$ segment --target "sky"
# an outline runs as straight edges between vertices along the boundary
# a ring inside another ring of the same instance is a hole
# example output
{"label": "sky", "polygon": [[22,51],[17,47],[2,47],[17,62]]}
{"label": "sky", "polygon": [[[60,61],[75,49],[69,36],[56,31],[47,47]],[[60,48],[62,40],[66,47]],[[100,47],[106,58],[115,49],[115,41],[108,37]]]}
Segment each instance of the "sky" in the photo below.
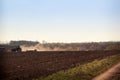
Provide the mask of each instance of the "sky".
{"label": "sky", "polygon": [[120,0],[0,0],[0,41],[3,42],[7,42],[11,40],[27,40],[40,41],[40,42],[44,40],[48,42],[85,42],[112,41],[120,41]]}

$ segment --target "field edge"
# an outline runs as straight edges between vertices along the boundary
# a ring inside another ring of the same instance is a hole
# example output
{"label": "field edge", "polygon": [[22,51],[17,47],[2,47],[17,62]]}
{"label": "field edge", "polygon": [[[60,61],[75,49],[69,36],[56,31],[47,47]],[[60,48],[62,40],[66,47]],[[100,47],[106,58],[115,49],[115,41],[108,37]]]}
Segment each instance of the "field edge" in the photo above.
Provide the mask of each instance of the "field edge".
{"label": "field edge", "polygon": [[40,77],[32,80],[89,80],[103,72],[111,67],[115,64],[117,64],[120,60],[120,54],[116,55],[110,56],[104,59],[98,60],[97,59],[89,63],[82,65],[80,65],[76,67],[66,70],[62,70],[56,73],[53,73],[53,74],[46,77]]}

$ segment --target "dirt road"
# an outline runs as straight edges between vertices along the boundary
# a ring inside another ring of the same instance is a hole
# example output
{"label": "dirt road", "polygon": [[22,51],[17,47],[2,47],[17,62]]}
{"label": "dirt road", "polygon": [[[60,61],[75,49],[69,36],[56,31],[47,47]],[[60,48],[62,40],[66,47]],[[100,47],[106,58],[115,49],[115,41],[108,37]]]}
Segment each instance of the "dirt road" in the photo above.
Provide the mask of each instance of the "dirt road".
{"label": "dirt road", "polygon": [[120,80],[120,62],[105,72],[99,75],[92,79],[93,80]]}

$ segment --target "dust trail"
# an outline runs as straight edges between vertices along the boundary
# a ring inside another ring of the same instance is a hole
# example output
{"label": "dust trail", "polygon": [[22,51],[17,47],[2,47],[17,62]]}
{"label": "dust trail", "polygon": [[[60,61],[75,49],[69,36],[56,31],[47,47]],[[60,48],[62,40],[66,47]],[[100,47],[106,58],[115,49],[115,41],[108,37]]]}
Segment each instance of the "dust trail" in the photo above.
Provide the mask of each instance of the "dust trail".
{"label": "dust trail", "polygon": [[22,51],[30,51],[34,50],[41,51],[49,51],[51,49],[49,47],[45,47],[41,45],[38,44],[34,46],[28,46],[24,45],[20,46],[22,49]]}
{"label": "dust trail", "polygon": [[44,46],[40,44],[38,44],[34,46],[29,46],[23,45],[19,46],[22,48],[22,51],[35,51],[33,50],[42,51],[65,51],[69,49],[64,49],[57,47],[51,48],[48,46]]}
{"label": "dust trail", "polygon": [[[81,49],[82,51],[82,47],[77,47],[79,46],[74,47],[73,45],[68,46],[64,45],[62,48],[60,45],[58,46],[53,45],[49,44],[51,45],[38,44],[36,45],[29,45],[31,46],[26,45],[22,45],[20,46],[23,52],[24,51],[35,51],[33,50],[40,51],[81,51]],[[83,49],[85,52],[86,50],[87,49]]]}

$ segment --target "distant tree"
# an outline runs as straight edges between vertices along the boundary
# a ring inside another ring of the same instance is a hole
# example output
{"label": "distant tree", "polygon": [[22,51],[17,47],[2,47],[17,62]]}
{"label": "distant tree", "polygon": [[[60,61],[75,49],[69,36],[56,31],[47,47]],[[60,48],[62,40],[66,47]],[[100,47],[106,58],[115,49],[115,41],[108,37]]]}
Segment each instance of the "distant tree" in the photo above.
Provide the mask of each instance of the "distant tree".
{"label": "distant tree", "polygon": [[114,44],[109,46],[105,49],[108,50],[120,50],[120,45],[116,44]]}
{"label": "distant tree", "polygon": [[10,41],[10,43],[8,44],[13,45],[24,45],[29,46],[33,46],[37,44],[39,44],[39,42],[37,41],[31,41],[21,40],[19,41]]}

